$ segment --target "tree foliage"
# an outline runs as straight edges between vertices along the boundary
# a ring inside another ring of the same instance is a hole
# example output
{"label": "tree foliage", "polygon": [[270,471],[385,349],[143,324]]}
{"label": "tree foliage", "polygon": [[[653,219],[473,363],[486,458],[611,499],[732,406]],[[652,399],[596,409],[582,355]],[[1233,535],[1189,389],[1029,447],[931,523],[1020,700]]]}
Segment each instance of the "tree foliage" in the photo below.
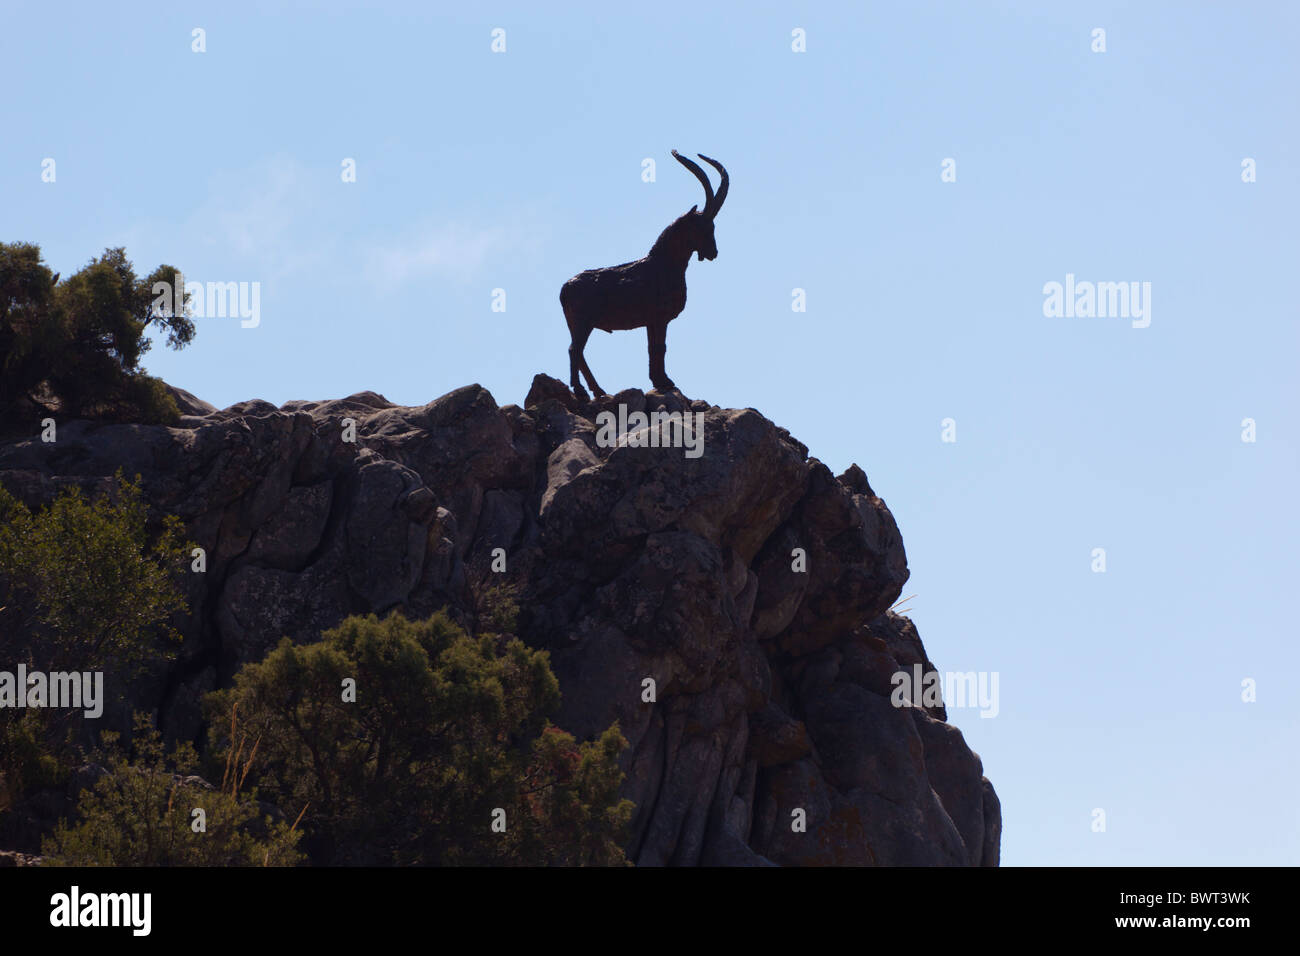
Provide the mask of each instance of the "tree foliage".
{"label": "tree foliage", "polygon": [[[546,653],[497,635],[470,636],[442,612],[415,623],[397,614],[349,618],[313,644],[300,646],[285,638],[262,662],[247,665],[236,675],[234,687],[208,696],[213,750],[225,754],[238,745],[227,729],[232,707],[248,733],[257,733],[259,783],[281,806],[309,806],[304,844],[315,862],[341,864],[623,864],[621,844],[633,805],[616,794],[622,777],[617,758],[627,744],[615,723],[596,740],[581,744],[546,720],[559,703],[559,690]],[[347,680],[355,681],[355,700],[348,700]],[[504,832],[493,831],[493,820],[504,823]]]}
{"label": "tree foliage", "polygon": [[123,248],[110,248],[73,275],[59,281],[41,259],[39,246],[28,243],[0,243],[0,422],[23,419],[33,412],[121,421],[172,422],[180,413],[162,382],[143,373],[138,362],[151,345],[145,331],[152,328],[165,333],[168,346],[179,350],[192,340],[195,330],[183,297],[179,308],[156,308],[155,283],[174,285],[180,276],[174,266],[162,265],[145,278],[138,278]]}
{"label": "tree foliage", "polygon": [[75,486],[64,488],[52,503],[35,514],[0,485],[0,602],[4,607],[3,647],[6,661],[24,660],[42,670],[103,670],[110,667],[119,675],[158,655],[158,636],[179,640],[180,636],[166,623],[172,614],[187,607],[175,580],[185,566],[186,545],[180,519],[166,515],[153,532],[139,480],[129,481],[118,472],[112,492],[90,500]]}
{"label": "tree foliage", "polygon": [[[254,792],[240,792],[238,777],[223,782],[222,788],[213,788],[192,774],[199,760],[189,743],[178,744],[171,754],[165,756],[160,736],[145,715],[137,715],[133,760],[117,746],[117,734],[104,733],[106,772],[79,797],[76,823],[61,822],[52,836],[42,842],[47,865],[99,866],[198,866],[295,865],[303,859],[296,846],[301,834],[295,826],[262,814]],[[198,829],[195,808],[202,810],[202,829]]]}
{"label": "tree foliage", "polygon": [[[104,686],[120,688],[146,664],[167,659],[167,643],[181,638],[169,624],[172,615],[187,608],[176,579],[184,567],[186,549],[179,519],[167,516],[152,530],[139,481],[129,482],[118,472],[113,492],[89,501],[78,487],[65,488],[49,505],[34,513],[0,485],[0,660],[8,671],[23,662],[29,671],[101,671],[113,677]],[[82,716],[76,710],[2,708],[0,712],[0,812],[8,808],[29,785],[54,783],[72,758],[71,736]]]}

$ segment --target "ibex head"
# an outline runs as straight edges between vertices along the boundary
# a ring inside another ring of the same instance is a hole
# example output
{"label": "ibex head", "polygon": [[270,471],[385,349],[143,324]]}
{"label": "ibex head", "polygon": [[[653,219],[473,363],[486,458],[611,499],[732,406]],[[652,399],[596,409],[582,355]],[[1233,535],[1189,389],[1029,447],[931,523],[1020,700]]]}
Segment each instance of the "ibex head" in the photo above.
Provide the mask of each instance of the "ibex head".
{"label": "ibex head", "polygon": [[701,154],[696,155],[716,169],[721,177],[719,188],[715,196],[708,177],[698,164],[673,150],[672,155],[699,179],[705,190],[705,204],[703,210],[694,205],[688,215],[694,230],[692,244],[700,261],[716,259],[718,253],[714,233],[714,220],[726,197],[729,184],[729,178],[726,170],[719,162]]}

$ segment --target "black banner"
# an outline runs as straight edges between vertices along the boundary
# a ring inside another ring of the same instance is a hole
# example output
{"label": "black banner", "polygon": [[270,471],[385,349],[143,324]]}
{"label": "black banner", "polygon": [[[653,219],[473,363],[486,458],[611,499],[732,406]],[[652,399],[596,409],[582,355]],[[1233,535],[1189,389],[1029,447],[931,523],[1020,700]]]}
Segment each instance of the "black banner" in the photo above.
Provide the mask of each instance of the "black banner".
{"label": "black banner", "polygon": [[272,936],[334,944],[352,938],[382,943],[387,932],[416,935],[437,928],[439,937],[458,923],[490,934],[494,944],[517,933],[534,939],[565,924],[584,936],[606,917],[646,929],[650,938],[672,939],[675,925],[703,920],[730,936],[786,928],[802,933],[861,933],[864,941],[894,932],[927,946],[950,934],[954,944],[1042,938],[1044,932],[1067,938],[1132,938],[1145,944],[1177,942],[1200,936],[1229,946],[1261,929],[1281,930],[1285,921],[1281,911],[1295,874],[1283,869],[1206,868],[1060,869],[659,870],[319,869],[115,869],[22,867],[0,870],[0,914],[7,943],[38,936],[54,940],[75,935],[78,944],[236,943]]}

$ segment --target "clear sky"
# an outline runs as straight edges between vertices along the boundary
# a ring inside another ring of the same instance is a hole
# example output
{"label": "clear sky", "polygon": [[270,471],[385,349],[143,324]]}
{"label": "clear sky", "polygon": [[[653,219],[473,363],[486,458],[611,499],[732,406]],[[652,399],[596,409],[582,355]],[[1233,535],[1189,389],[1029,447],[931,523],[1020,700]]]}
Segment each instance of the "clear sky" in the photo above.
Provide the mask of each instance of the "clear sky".
{"label": "clear sky", "polygon": [[[1288,3],[764,3],[540,4],[0,3],[0,239],[39,242],[51,267],[69,274],[106,246],[124,245],[142,275],[166,261],[197,281],[260,282],[260,325],[204,319],[190,349],[148,353],[148,370],[212,402],[333,398],[368,389],[410,405],[478,381],[502,404],[522,401],[535,371],[567,379],[567,332],[556,296],[574,272],[635,259],[703,192],[668,151],[720,158],[733,180],[717,224],[718,260],[690,265],[688,308],[669,328],[667,370],[689,397],[758,410],[793,433],[836,472],[857,461],[899,521],[912,567],[913,619],[940,669],[999,673],[999,714],[951,710],[1002,798],[1004,864],[1300,864],[1296,617],[1299,434],[1297,397],[1298,119],[1300,8]],[[1150,283],[1150,326],[1119,317],[1045,317],[1044,285],[1088,281]],[[605,388],[648,387],[643,333],[594,334],[586,355]],[[343,159],[356,160],[356,183],[341,181]],[[792,312],[792,289],[806,290],[806,312]],[[506,312],[491,311],[493,289],[506,290]],[[205,29],[206,53],[192,52],[194,27]],[[644,158],[658,162],[655,182],[641,180]],[[794,29],[806,30],[806,53],[792,51]],[[957,441],[942,442],[943,419],[954,419]],[[956,182],[942,182],[943,160],[955,160]],[[505,53],[491,51],[496,27],[505,29]],[[44,159],[55,159],[55,182],[42,182]]]}

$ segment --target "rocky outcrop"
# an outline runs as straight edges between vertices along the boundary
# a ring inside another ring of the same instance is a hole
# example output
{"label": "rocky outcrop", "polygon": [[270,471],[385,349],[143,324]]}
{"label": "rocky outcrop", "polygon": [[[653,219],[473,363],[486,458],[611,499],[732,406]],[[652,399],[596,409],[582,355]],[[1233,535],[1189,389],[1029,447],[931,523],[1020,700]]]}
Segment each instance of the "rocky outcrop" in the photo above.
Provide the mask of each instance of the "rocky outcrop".
{"label": "rocky outcrop", "polygon": [[[479,597],[493,584],[509,584],[520,599],[520,636],[549,651],[564,697],[557,723],[584,738],[618,720],[627,739],[625,793],[637,806],[629,855],[641,865],[997,865],[1000,833],[999,803],[980,765],[940,706],[899,709],[890,704],[892,674],[915,663],[932,669],[912,622],[889,611],[909,573],[895,520],[856,465],[837,477],[785,431],[752,409],[723,409],[670,392],[626,392],[581,404],[561,382],[538,375],[523,406],[500,406],[478,385],[465,386],[421,407],[396,406],[370,391],[329,402],[245,402],[220,411],[177,389],[180,427],[61,423],[53,445],[34,439],[0,444],[0,482],[32,505],[49,500],[65,482],[103,489],[116,469],[139,475],[153,508],[180,516],[206,555],[206,570],[186,579],[191,614],[178,624],[186,638],[178,659],[144,688],[170,737],[198,734],[200,694],[228,682],[241,662],[259,659],[282,635],[309,640],[350,613],[399,611],[417,617],[445,606],[472,625]],[[668,425],[634,430],[612,448],[601,433],[601,412],[680,413],[702,423],[703,448],[659,447],[682,434]]]}

